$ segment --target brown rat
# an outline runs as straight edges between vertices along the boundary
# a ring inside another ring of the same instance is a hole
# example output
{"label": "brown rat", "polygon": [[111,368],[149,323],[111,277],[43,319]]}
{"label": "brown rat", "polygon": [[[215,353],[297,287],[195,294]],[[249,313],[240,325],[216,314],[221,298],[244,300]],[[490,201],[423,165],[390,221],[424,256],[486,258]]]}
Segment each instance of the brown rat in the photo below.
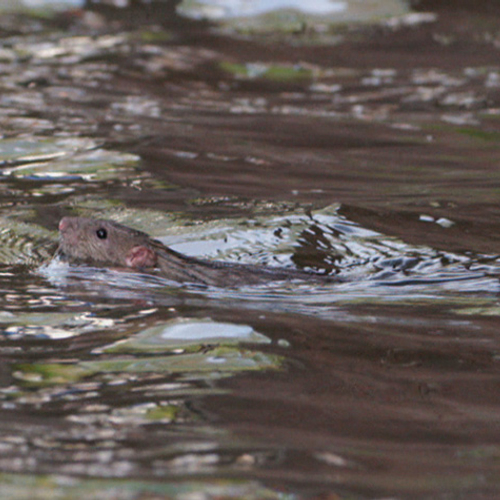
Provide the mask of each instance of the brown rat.
{"label": "brown rat", "polygon": [[162,276],[173,281],[203,284],[212,286],[227,287],[264,283],[272,281],[299,279],[328,279],[328,277],[303,271],[204,260],[186,256],[171,249],[159,241],[151,238],[145,233],[111,221],[80,217],[65,217],[59,222],[60,243],[56,254],[68,260],[141,269],[156,268],[160,269]]}

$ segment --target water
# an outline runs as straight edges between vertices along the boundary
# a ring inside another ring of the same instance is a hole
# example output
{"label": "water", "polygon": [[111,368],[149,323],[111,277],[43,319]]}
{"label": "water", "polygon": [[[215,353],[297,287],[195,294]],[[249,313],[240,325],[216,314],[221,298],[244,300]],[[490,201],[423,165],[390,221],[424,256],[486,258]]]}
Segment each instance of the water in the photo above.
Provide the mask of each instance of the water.
{"label": "water", "polygon": [[[1,17],[0,264],[0,450],[0,485],[4,498],[180,498],[495,499],[499,494],[498,372],[500,359],[498,332],[500,276],[498,191],[499,79],[496,25],[500,12],[485,2],[474,7],[415,13],[427,20],[414,26],[405,15],[377,25],[282,33],[260,39],[173,17],[167,4],[76,12],[45,18],[12,13]],[[67,214],[104,217],[141,229],[181,252],[210,259],[302,269],[339,277],[339,282],[282,282],[228,289],[171,283],[156,274],[70,265],[53,259],[59,218]]]}

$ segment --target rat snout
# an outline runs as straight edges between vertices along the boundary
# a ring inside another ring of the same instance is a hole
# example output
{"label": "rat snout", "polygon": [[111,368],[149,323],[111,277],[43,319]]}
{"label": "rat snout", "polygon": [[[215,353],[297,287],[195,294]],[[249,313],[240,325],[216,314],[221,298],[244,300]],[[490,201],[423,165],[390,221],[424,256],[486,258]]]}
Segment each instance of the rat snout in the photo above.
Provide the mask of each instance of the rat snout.
{"label": "rat snout", "polygon": [[63,233],[71,231],[77,231],[81,225],[81,218],[77,217],[65,216],[60,221],[58,227],[60,232]]}
{"label": "rat snout", "polygon": [[59,227],[59,231],[63,232],[67,230],[71,225],[71,221],[70,217],[64,217],[60,220],[59,224],[58,229]]}
{"label": "rat snout", "polygon": [[60,220],[59,225],[60,239],[61,243],[67,251],[77,244],[79,239],[77,227],[77,219],[74,217],[64,217]]}
{"label": "rat snout", "polygon": [[69,220],[65,217],[61,219],[58,226],[59,231],[64,232],[67,228],[69,225]]}

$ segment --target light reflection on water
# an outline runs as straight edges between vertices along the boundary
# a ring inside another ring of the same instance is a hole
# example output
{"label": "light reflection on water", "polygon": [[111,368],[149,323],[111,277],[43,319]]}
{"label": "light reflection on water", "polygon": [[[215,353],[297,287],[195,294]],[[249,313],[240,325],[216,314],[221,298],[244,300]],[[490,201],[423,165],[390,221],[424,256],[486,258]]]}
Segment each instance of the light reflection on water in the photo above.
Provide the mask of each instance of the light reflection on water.
{"label": "light reflection on water", "polygon": [[[398,0],[365,0],[361,2],[354,0],[316,0],[305,2],[298,0],[199,0],[194,2],[184,0],[178,9],[180,13],[196,18],[207,18],[213,20],[225,20],[233,18],[256,17],[272,13],[281,14],[282,19],[286,19],[286,14],[297,13],[317,17],[327,18],[331,21],[348,21],[355,22],[361,20],[373,20],[384,16],[399,15],[407,12],[407,4]],[[285,20],[283,25],[287,25]]]}
{"label": "light reflection on water", "polygon": [[244,0],[217,0],[205,1],[199,3],[211,6],[212,17],[229,17],[258,15],[264,13],[281,9],[296,9],[303,12],[313,14],[326,14],[345,11],[348,2],[344,1],[316,0],[305,3],[298,0],[274,0],[270,1],[256,0],[252,1]]}

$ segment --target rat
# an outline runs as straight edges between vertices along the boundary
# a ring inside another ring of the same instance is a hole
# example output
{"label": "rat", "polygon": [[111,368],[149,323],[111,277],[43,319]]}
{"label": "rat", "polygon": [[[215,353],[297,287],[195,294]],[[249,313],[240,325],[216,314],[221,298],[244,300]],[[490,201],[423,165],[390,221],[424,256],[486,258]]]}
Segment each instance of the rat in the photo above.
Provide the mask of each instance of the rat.
{"label": "rat", "polygon": [[162,276],[172,281],[222,287],[235,287],[245,285],[260,284],[272,281],[279,281],[299,279],[304,280],[319,279],[330,281],[332,277],[302,270],[284,269],[246,264],[206,260],[184,255],[168,247],[158,240],[152,238],[144,232],[108,220],[79,217],[63,217],[59,223],[60,241],[56,254],[65,260],[138,269],[142,270],[159,269]]}

